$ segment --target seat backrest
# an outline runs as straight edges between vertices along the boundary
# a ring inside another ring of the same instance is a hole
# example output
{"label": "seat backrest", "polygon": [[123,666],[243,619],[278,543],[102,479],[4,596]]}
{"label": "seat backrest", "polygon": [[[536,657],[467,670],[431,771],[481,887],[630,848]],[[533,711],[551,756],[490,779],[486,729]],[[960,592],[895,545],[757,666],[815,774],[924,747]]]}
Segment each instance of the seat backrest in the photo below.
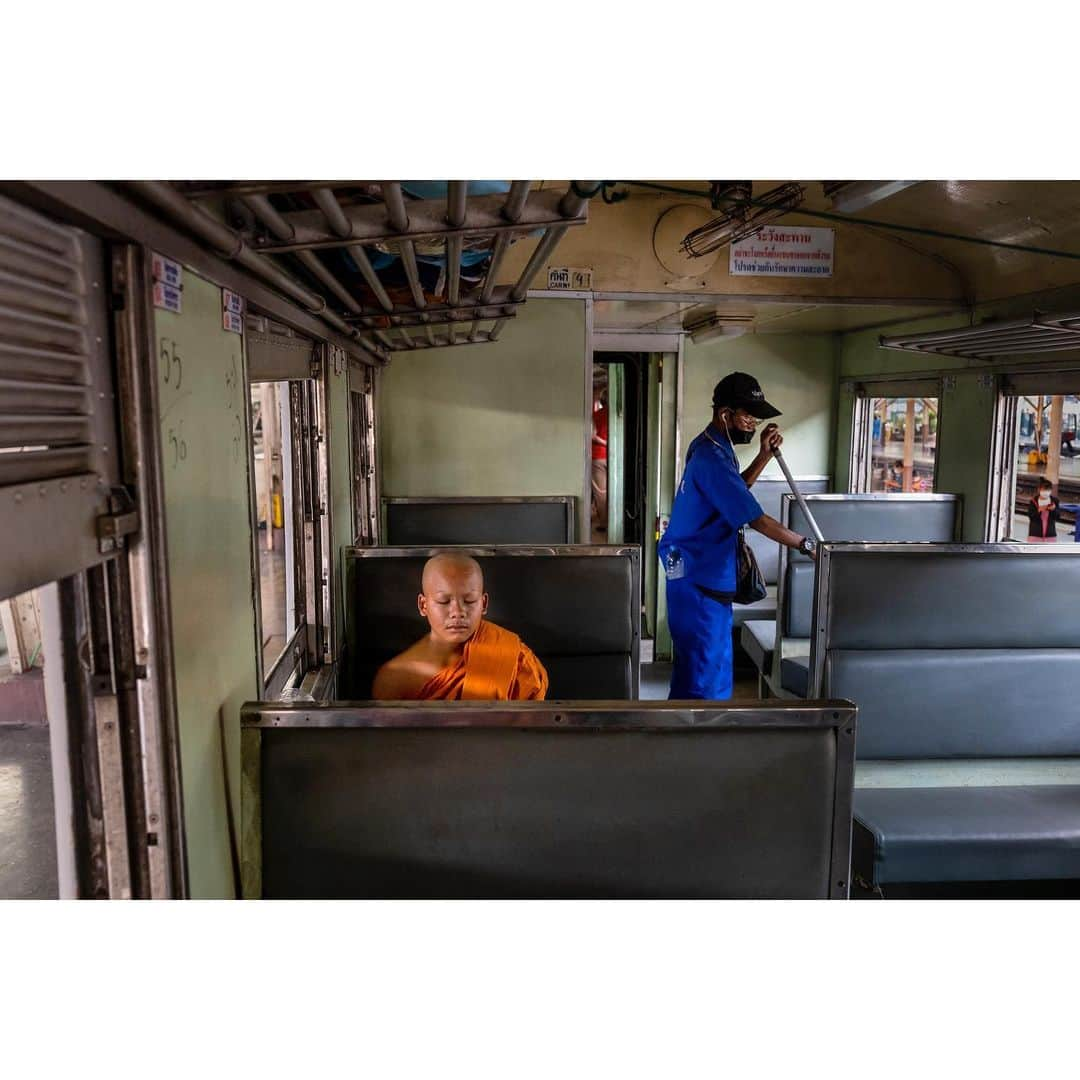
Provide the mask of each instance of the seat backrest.
{"label": "seat backrest", "polygon": [[841,898],[847,895],[854,755],[854,710],[845,703],[781,702],[725,707],[670,702],[542,703],[503,702],[345,705],[251,704],[243,711],[243,766],[251,794],[243,805],[242,835],[260,838],[243,849],[245,895],[272,898],[502,898],[506,897]]}
{"label": "seat backrest", "polygon": [[571,496],[548,497],[434,498],[384,498],[386,544],[391,546],[476,544],[493,545],[522,544],[570,544],[575,540],[575,499]]}
{"label": "seat backrest", "polygon": [[[913,541],[948,542],[958,537],[962,502],[959,496],[943,494],[849,494],[807,495],[806,500],[825,538],[838,541],[895,542]],[[778,622],[784,637],[805,638],[810,636],[814,580],[814,564],[808,557],[785,548],[779,552],[783,581],[778,590]],[[798,534],[814,536],[805,517],[792,494],[782,496],[781,522]]]}
{"label": "seat backrest", "polygon": [[481,563],[490,600],[488,619],[516,633],[535,652],[549,673],[548,699],[634,699],[638,695],[640,638],[640,548],[625,546],[508,546],[504,547],[402,548],[349,548],[345,550],[346,653],[340,696],[358,700],[369,698],[372,679],[379,666],[418,640],[427,628],[416,607],[423,565],[435,550],[456,550],[472,555]]}
{"label": "seat backrest", "polygon": [[[754,553],[767,585],[775,585],[778,579],[779,561],[779,545],[751,529],[747,529],[745,534],[747,543]],[[765,513],[777,520],[781,518],[781,500],[783,495],[790,493],[790,488],[785,479],[781,478],[762,477],[753,484],[752,493]],[[828,490],[829,478],[825,476],[796,477],[800,490],[805,493],[823,493]]]}
{"label": "seat backrest", "polygon": [[841,694],[856,702],[860,710],[858,752],[861,759],[963,758],[1080,755],[1080,722],[1076,721],[1080,685],[1080,550],[1017,545],[835,545],[822,547],[811,649],[811,694]]}

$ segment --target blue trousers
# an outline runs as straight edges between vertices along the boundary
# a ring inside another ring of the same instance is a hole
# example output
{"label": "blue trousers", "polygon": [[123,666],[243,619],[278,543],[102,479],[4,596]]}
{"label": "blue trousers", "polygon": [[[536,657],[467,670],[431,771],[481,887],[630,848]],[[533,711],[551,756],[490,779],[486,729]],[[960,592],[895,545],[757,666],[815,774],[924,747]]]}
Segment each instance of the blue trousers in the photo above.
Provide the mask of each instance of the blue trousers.
{"label": "blue trousers", "polygon": [[669,699],[728,700],[733,694],[732,604],[705,596],[686,577],[666,581],[669,625],[674,645],[674,662]]}

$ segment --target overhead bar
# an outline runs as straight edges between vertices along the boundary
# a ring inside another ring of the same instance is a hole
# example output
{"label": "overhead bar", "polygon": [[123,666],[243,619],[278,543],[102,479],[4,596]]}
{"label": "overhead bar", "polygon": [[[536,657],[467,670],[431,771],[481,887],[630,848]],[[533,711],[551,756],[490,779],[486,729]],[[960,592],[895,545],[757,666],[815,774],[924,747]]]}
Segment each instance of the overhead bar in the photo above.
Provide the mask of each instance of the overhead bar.
{"label": "overhead bar", "polygon": [[[396,221],[405,212],[407,227],[401,230],[395,229],[390,207],[376,203],[344,206],[342,210],[352,225],[352,241],[368,244],[400,240],[403,234],[414,240],[441,240],[455,234],[468,236],[531,231],[558,224],[582,225],[587,223],[587,206],[583,204],[578,213],[568,216],[559,210],[566,197],[557,191],[536,191],[529,194],[528,182],[514,182],[522,184],[520,189],[512,188],[509,196],[477,196],[469,199],[467,221],[455,228],[448,224],[449,209],[448,200],[413,200],[406,211],[403,197]],[[296,231],[292,241],[267,241],[257,245],[260,251],[281,251],[311,248],[346,246],[344,239],[327,227],[326,219],[320,210],[303,210],[282,215]],[[504,211],[517,205],[521,198],[520,191],[526,199],[516,220],[509,219]]]}
{"label": "overhead bar", "polygon": [[381,186],[388,219],[392,229],[399,234],[409,230],[409,217],[405,204],[403,191],[400,182],[383,182]]}
{"label": "overhead bar", "polygon": [[[327,188],[313,191],[312,195],[333,232],[343,239],[351,239],[353,227],[333,192]],[[357,264],[358,269],[384,311],[392,312],[394,305],[372,266],[365,250],[360,244],[350,243],[345,245],[345,249]]]}
{"label": "overhead bar", "polygon": [[464,315],[453,309],[443,308],[437,311],[429,309],[423,312],[408,312],[392,316],[392,329],[403,327],[410,327],[414,329],[422,329],[425,325],[438,326],[460,324],[498,318],[514,318],[518,306],[502,306],[494,304],[483,306],[478,305],[468,309]]}
{"label": "overhead bar", "polygon": [[[486,274],[481,286],[480,302],[485,304],[491,301],[501,264],[514,234],[503,232],[496,237]],[[514,181],[501,212],[504,219],[508,222],[515,224],[521,220],[527,204],[531,187],[531,181]],[[554,208],[558,213],[558,205]]]}
{"label": "overhead bar", "polygon": [[[308,271],[342,301],[348,310],[354,313],[361,313],[362,307],[312,251],[298,251],[294,255]],[[242,198],[244,202],[271,231],[277,237],[287,239],[293,235],[292,227],[284,220],[266,195],[249,195]]]}

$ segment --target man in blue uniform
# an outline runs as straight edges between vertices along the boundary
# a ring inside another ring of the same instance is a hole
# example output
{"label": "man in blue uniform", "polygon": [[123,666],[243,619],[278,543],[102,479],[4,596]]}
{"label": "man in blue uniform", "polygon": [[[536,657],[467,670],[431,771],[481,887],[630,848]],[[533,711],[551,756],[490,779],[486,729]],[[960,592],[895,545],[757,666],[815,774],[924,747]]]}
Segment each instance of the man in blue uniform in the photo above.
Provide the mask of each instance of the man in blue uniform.
{"label": "man in blue uniform", "polygon": [[747,525],[779,543],[816,556],[814,542],[787,529],[764,512],[749,490],[783,440],[776,425],[770,423],[761,434],[761,447],[752,464],[740,474],[734,446],[751,442],[758,422],[781,414],[765,398],[757,379],[738,371],[723,378],[714,388],[712,422],[688,447],[686,463],[667,529],[657,548],[666,577],[668,616],[675,652],[670,699],[726,700],[732,696],[733,671],[731,602],[736,586],[736,541],[739,530]]}

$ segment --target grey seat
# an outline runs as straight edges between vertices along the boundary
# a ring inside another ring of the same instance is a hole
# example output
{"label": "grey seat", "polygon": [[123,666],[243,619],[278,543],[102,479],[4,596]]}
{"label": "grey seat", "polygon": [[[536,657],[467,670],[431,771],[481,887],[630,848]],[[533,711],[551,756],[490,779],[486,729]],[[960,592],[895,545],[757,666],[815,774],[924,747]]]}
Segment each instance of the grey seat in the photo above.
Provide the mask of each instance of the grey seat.
{"label": "grey seat", "polygon": [[732,617],[733,627],[737,630],[751,620],[775,620],[777,607],[776,594],[776,586],[771,584],[768,588],[768,595],[761,600],[748,604],[732,604]]}
{"label": "grey seat", "polygon": [[784,657],[781,662],[781,685],[783,689],[803,698],[807,697],[809,682],[809,658],[805,656]]}
{"label": "grey seat", "polygon": [[[549,676],[548,700],[625,700],[637,698],[640,589],[638,547],[521,547],[459,548],[474,555],[481,564],[490,598],[489,619],[518,634],[544,664]],[[349,548],[345,553],[347,647],[340,696],[348,700],[369,699],[373,677],[378,667],[419,639],[426,625],[417,613],[416,600],[422,568],[430,548]]]}
{"label": "grey seat", "polygon": [[[1080,730],[1073,701],[1080,682],[1080,624],[1075,607],[1080,590],[1080,552],[1032,549],[1022,545],[828,545],[823,546],[809,694],[843,695],[859,704],[859,762],[893,766],[892,776],[902,778],[906,769],[949,763],[949,781],[935,787],[924,782],[859,788],[856,792],[854,870],[871,884],[1080,878],[1080,786],[1060,783],[1060,763],[1080,757]],[[1004,774],[990,786],[986,764],[1019,760],[1025,763],[1026,779],[1010,783]]]}
{"label": "grey seat", "polygon": [[[806,500],[824,535],[831,540],[843,539],[868,542],[944,542],[952,540],[959,526],[962,506],[959,497],[942,495],[820,494],[809,493]],[[797,656],[808,647],[811,634],[815,568],[808,556],[785,549],[780,555],[780,573],[784,578],[778,605],[783,640],[782,651],[785,659],[792,648]],[[785,495],[781,505],[781,521],[796,532],[808,534],[811,528],[792,495]],[[795,685],[803,685],[801,672],[788,679]],[[781,686],[785,685],[784,673],[780,671]]]}
{"label": "grey seat", "polygon": [[[779,545],[751,529],[747,529],[745,533],[746,541],[757,561],[768,590],[769,595],[764,599],[748,605],[732,604],[733,627],[736,643],[741,644],[740,629],[745,622],[752,620],[775,620],[777,611],[776,592],[779,568]],[[778,520],[781,515],[782,497],[791,491],[785,479],[762,478],[753,485],[752,492],[765,513]],[[807,493],[821,493],[827,490],[829,478],[822,476],[798,478],[799,489]],[[760,673],[767,670],[759,668]]]}
{"label": "grey seat", "polygon": [[574,541],[574,497],[477,498],[384,498],[388,546],[478,544],[504,545],[511,544],[566,544]]}
{"label": "grey seat", "polygon": [[748,620],[742,624],[740,641],[744,650],[761,673],[770,671],[772,667],[776,628],[775,619]]}
{"label": "grey seat", "polygon": [[1048,785],[1044,786],[867,789],[855,791],[855,822],[853,838],[853,865],[865,879],[875,885],[892,883],[1027,880],[1080,878],[1080,786]]}
{"label": "grey seat", "polygon": [[245,854],[245,896],[272,898],[843,898],[847,896],[856,711],[845,702],[729,704],[651,702],[369,703],[248,703],[243,713],[243,765],[257,789],[243,804],[245,834],[260,838]]}

